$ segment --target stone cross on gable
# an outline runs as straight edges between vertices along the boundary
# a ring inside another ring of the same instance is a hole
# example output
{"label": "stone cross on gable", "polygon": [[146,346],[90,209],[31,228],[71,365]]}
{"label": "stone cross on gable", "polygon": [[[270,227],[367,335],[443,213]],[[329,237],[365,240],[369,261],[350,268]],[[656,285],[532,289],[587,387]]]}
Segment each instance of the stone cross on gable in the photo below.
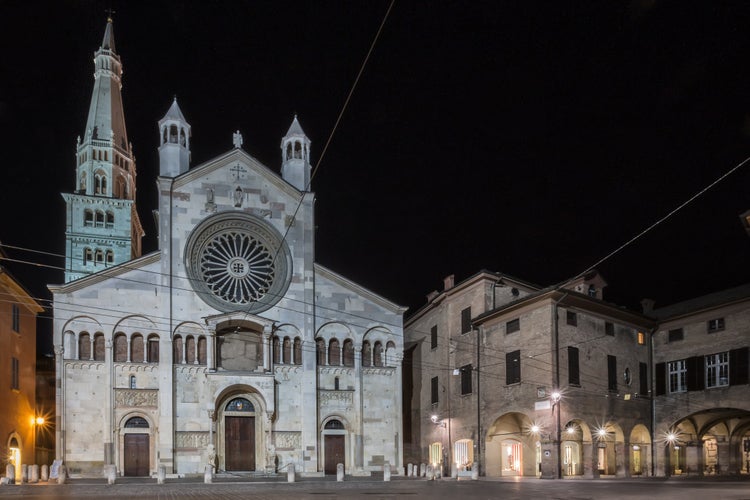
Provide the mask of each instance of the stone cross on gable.
{"label": "stone cross on gable", "polygon": [[238,129],[233,135],[233,143],[236,149],[241,147],[243,143],[243,139],[241,134],[240,133]]}

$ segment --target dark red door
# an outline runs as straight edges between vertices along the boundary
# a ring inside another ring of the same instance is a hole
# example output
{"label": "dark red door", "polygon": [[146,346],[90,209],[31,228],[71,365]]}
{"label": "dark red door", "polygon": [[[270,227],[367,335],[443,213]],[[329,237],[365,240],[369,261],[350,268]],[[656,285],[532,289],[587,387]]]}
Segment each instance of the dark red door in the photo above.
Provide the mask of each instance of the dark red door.
{"label": "dark red door", "polygon": [[225,467],[227,471],[250,471],[255,470],[255,417],[237,417],[227,416],[225,419]]}
{"label": "dark red door", "polygon": [[345,436],[341,435],[324,435],[324,442],[325,466],[325,474],[337,474],[337,463],[345,464]]}
{"label": "dark red door", "polygon": [[150,476],[149,446],[149,434],[133,434],[124,434],[124,476]]}

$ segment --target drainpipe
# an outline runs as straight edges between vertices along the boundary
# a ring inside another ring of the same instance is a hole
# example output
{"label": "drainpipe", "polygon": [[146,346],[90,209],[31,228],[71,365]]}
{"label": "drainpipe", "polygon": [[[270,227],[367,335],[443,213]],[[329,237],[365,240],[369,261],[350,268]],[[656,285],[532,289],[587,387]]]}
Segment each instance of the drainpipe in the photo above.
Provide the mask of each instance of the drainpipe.
{"label": "drainpipe", "polygon": [[653,478],[655,474],[656,460],[655,435],[655,424],[656,420],[655,409],[655,376],[653,368],[653,349],[654,335],[656,331],[656,327],[651,329],[649,342],[648,355],[648,368],[651,372],[650,408],[651,410],[650,436],[651,442],[651,464],[650,469],[651,475]]}
{"label": "drainpipe", "polygon": [[[482,446],[481,415],[481,403],[480,368],[481,364],[480,351],[480,336],[483,332],[483,328],[476,329],[476,340],[477,344],[476,353],[477,359],[476,363],[477,385],[477,416],[476,414],[477,422],[477,434],[476,438],[477,448],[477,455],[475,459],[478,468],[477,472],[481,476],[481,458],[482,454],[481,450]],[[494,287],[493,289],[493,303],[494,301]]]}
{"label": "drainpipe", "polygon": [[[560,375],[559,336],[559,326],[558,309],[559,303],[568,296],[567,290],[558,300],[554,301],[553,312],[553,329],[555,357],[555,376],[553,393],[560,391]],[[556,478],[562,479],[562,471],[561,466],[562,462],[561,449],[561,404],[562,398],[552,405],[557,406],[556,427]]]}

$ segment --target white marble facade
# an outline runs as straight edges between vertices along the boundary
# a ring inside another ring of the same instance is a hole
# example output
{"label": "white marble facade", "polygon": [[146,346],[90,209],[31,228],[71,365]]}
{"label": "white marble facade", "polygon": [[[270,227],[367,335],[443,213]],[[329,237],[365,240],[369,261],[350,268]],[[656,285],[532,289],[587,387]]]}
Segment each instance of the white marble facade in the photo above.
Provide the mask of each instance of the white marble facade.
{"label": "white marble facade", "polygon": [[72,475],[100,475],[105,465],[113,464],[120,475],[153,475],[164,465],[168,474],[200,474],[210,462],[220,471],[270,471],[292,464],[305,475],[322,474],[340,461],[352,475],[401,465],[403,315],[404,309],[314,262],[314,195],[310,190],[309,142],[296,118],[282,142],[282,176],[263,165],[241,148],[241,136],[235,133],[234,148],[200,165],[188,168],[190,128],[175,101],[160,124],[159,229],[159,250],[62,285],[49,286],[54,295],[54,339],[57,357],[57,458],[64,461]]}

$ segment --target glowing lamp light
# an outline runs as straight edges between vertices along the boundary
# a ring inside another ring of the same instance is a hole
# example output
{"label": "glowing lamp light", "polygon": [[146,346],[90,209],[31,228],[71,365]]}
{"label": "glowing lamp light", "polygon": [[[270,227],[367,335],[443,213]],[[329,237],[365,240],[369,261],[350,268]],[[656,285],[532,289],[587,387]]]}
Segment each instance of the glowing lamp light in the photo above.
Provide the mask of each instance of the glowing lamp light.
{"label": "glowing lamp light", "polygon": [[42,417],[37,417],[35,420],[36,425],[44,425],[45,421],[46,420]]}
{"label": "glowing lamp light", "polygon": [[575,434],[576,431],[574,427],[573,426],[569,426],[566,430],[567,433],[570,434]]}
{"label": "glowing lamp light", "polygon": [[672,432],[671,432],[667,434],[666,439],[671,443],[675,442],[676,440],[676,435]]}
{"label": "glowing lamp light", "polygon": [[532,433],[539,433],[540,429],[541,428],[537,425],[532,425],[530,430],[531,430]]}
{"label": "glowing lamp light", "polygon": [[597,433],[600,437],[602,437],[606,436],[607,433],[606,429],[602,428],[598,430]]}
{"label": "glowing lamp light", "polygon": [[556,391],[551,394],[551,397],[553,401],[553,402],[557,402],[561,399],[561,395],[560,392]]}
{"label": "glowing lamp light", "polygon": [[438,416],[436,415],[431,415],[431,417],[430,418],[433,423],[437,423],[438,421]]}

